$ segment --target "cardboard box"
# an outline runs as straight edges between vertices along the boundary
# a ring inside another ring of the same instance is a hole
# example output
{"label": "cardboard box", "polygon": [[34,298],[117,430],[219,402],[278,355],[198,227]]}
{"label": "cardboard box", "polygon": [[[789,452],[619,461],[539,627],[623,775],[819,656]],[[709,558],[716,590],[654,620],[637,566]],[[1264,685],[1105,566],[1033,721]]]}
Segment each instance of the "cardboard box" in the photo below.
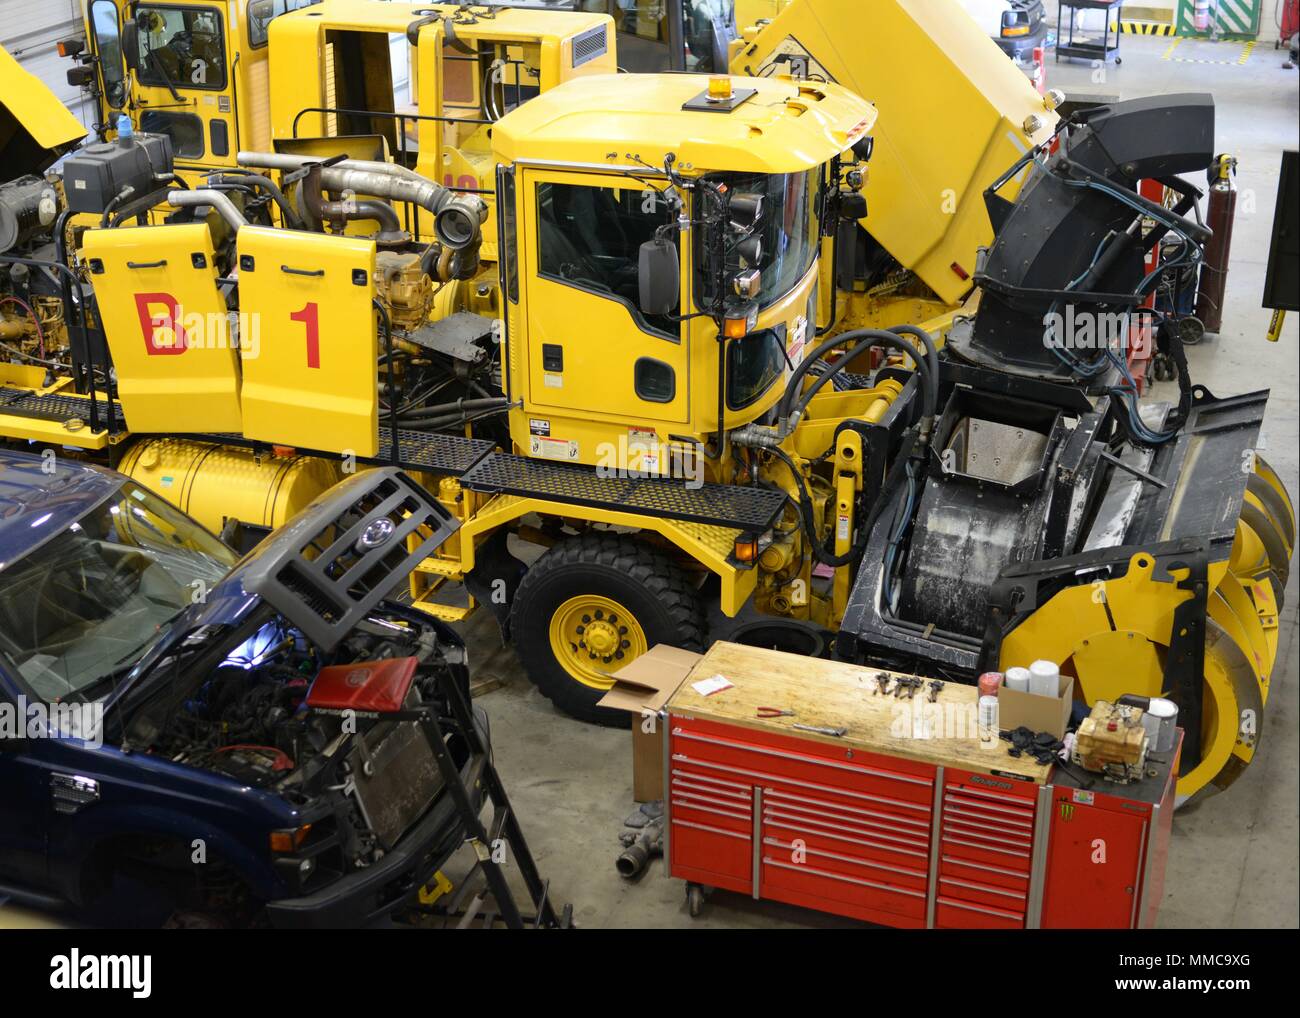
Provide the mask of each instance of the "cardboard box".
{"label": "cardboard box", "polygon": [[663,734],[658,713],[676,691],[703,655],[667,645],[658,644],[613,675],[615,686],[598,702],[602,706],[627,711],[632,715],[633,796],[638,803],[663,799]]}
{"label": "cardboard box", "polygon": [[1060,678],[1057,696],[1046,696],[1010,689],[1004,685],[998,692],[999,710],[999,727],[1003,730],[1012,730],[1022,726],[1036,732],[1048,732],[1061,739],[1066,732],[1073,706],[1073,678],[1063,674]]}

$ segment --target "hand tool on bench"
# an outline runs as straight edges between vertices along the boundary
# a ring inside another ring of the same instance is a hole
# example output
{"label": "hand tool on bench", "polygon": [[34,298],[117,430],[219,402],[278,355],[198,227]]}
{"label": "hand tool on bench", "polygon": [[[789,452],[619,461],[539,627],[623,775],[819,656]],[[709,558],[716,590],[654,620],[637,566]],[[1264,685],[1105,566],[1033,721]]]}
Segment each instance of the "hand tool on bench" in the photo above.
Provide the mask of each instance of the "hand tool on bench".
{"label": "hand tool on bench", "polygon": [[806,725],[795,723],[791,727],[804,731],[835,737],[843,737],[847,732],[847,728],[841,727],[836,728]]}

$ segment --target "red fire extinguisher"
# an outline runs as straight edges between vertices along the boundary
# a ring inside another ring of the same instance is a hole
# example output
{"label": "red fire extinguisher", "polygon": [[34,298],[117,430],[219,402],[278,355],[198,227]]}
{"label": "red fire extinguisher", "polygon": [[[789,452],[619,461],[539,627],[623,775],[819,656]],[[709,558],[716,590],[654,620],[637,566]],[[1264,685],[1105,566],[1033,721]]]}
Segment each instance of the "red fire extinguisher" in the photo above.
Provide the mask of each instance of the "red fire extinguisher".
{"label": "red fire extinguisher", "polygon": [[1203,324],[1206,332],[1219,333],[1222,322],[1223,297],[1225,293],[1237,191],[1233,179],[1237,163],[1236,157],[1221,153],[1211,164],[1208,173],[1210,183],[1206,217],[1206,224],[1214,233],[1206,246],[1204,262],[1201,269],[1196,308],[1196,315]]}

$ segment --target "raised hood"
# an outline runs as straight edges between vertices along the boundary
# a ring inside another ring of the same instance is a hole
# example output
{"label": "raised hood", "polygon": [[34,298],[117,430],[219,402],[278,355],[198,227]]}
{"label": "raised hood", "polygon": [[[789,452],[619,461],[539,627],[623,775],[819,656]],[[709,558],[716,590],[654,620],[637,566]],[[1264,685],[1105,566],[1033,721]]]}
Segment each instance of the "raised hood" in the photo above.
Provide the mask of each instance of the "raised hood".
{"label": "raised hood", "polygon": [[4,48],[0,46],[0,182],[29,174],[41,174],[62,155],[77,145],[86,134],[86,129],[48,87],[22,67]]}

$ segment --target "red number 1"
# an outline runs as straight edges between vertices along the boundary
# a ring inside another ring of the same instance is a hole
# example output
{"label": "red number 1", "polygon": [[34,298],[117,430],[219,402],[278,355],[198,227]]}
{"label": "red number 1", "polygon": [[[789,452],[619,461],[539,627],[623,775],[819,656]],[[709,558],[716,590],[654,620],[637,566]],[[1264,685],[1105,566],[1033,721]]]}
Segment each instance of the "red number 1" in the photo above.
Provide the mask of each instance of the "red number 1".
{"label": "red number 1", "polygon": [[315,369],[320,367],[318,305],[314,302],[308,302],[300,311],[290,314],[290,320],[304,323],[306,334],[307,364],[308,368]]}

